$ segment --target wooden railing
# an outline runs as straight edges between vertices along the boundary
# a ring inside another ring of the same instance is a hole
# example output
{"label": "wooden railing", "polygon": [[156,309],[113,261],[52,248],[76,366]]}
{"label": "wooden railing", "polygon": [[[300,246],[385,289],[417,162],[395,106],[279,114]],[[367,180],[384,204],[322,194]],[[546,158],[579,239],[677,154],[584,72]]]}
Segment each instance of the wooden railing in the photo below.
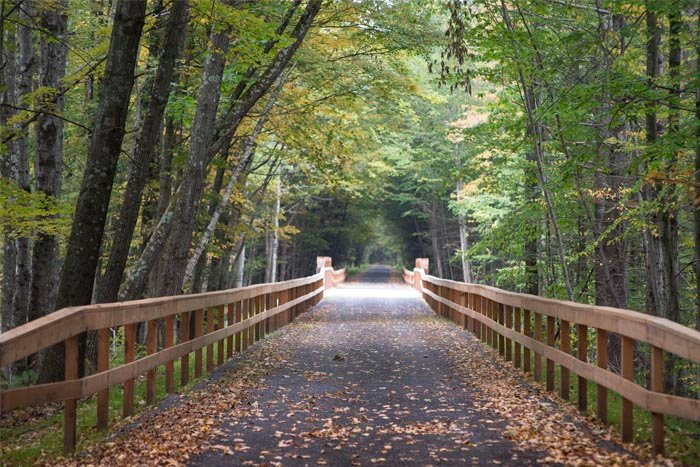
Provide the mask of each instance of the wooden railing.
{"label": "wooden railing", "polygon": [[335,271],[334,269],[332,278],[333,284],[344,282],[346,278],[346,269],[344,268],[339,270]]}
{"label": "wooden railing", "polygon": [[[496,348],[503,357],[525,372],[532,373],[536,381],[541,381],[544,373],[547,390],[554,391],[555,379],[554,364],[560,365],[560,394],[563,399],[569,399],[570,371],[576,375],[579,411],[587,411],[587,386],[589,380],[597,384],[597,418],[607,423],[608,389],[617,393],[622,397],[620,420],[622,442],[632,441],[633,427],[633,404],[652,413],[651,436],[653,453],[664,453],[664,414],[700,422],[700,400],[664,394],[664,351],[696,363],[700,363],[700,332],[668,320],[628,310],[582,304],[505,291],[489,286],[464,283],[441,279],[429,275],[421,267],[412,271],[404,270],[404,280],[421,291],[425,300],[437,314],[450,320],[470,331],[487,344]],[[650,367],[649,389],[633,381],[635,360],[635,342],[648,343]],[[620,375],[608,369],[608,333],[620,335],[621,349]],[[595,329],[595,348],[588,348],[589,329]],[[572,326],[576,328],[576,348],[572,350],[571,341]],[[560,329],[558,346],[555,338],[556,329]],[[545,372],[541,363],[545,359]]]}
{"label": "wooden railing", "polygon": [[[331,267],[324,267],[316,274],[309,277],[282,282],[214,292],[67,308],[60,310],[4,333],[0,334],[0,368],[63,342],[65,355],[65,381],[0,391],[0,413],[23,407],[41,405],[53,402],[64,401],[64,450],[73,451],[76,441],[77,400],[97,393],[97,427],[104,430],[109,424],[109,390],[113,385],[123,384],[123,416],[132,415],[134,406],[134,381],[136,377],[146,374],[146,403],[155,402],[157,367],[165,366],[165,390],[171,394],[175,389],[174,361],[181,360],[180,386],[188,385],[190,378],[190,354],[194,352],[194,377],[199,379],[205,367],[207,372],[214,368],[215,345],[218,365],[284,325],[288,324],[323,298],[324,278],[327,274],[344,278],[344,269],[335,273]],[[78,375],[78,338],[87,331],[97,331],[97,373],[82,377]],[[110,343],[112,332],[123,328],[124,348],[124,363],[110,369]],[[139,323],[145,326],[146,356],[136,359],[136,331]],[[158,350],[159,332],[163,346]],[[206,346],[206,362],[202,361]]]}

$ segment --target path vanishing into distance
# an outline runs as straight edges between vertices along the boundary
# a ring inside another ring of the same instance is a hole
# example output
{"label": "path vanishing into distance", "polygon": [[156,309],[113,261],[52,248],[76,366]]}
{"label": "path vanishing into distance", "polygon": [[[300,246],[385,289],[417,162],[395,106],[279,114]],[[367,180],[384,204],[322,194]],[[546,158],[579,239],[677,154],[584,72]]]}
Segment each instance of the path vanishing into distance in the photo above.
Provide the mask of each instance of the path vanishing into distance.
{"label": "path vanishing into distance", "polygon": [[82,453],[69,462],[113,462],[127,464],[158,461],[201,466],[226,465],[342,465],[401,464],[416,465],[569,463],[578,460],[594,463],[635,463],[637,459],[614,442],[615,435],[578,416],[573,408],[553,403],[542,389],[529,383],[469,333],[434,315],[415,290],[402,284],[400,275],[386,266],[374,266],[362,275],[327,292],[324,300],[315,308],[214,372],[193,391],[166,399],[161,405],[115,435],[108,443]]}

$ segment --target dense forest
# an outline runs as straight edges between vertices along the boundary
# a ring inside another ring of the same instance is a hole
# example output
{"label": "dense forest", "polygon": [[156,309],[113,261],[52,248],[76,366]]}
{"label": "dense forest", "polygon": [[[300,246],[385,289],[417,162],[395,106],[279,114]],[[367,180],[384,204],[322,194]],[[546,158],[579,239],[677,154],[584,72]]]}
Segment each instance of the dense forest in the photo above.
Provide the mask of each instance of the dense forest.
{"label": "dense forest", "polygon": [[[555,0],[269,0],[2,0],[0,7],[0,177],[0,220],[2,231],[2,332],[67,306],[216,290],[300,277],[315,272],[315,256],[332,256],[336,265],[359,266],[373,261],[409,266],[416,257],[430,257],[430,272],[439,277],[494,285],[503,289],[641,311],[700,329],[700,12],[698,3],[684,0],[559,1]],[[4,375],[43,382],[60,378],[62,353],[54,350]],[[667,391],[684,395],[700,393],[697,365],[667,359]],[[87,335],[81,345],[88,372],[96,343]],[[619,365],[619,342],[611,335],[611,366]]]}

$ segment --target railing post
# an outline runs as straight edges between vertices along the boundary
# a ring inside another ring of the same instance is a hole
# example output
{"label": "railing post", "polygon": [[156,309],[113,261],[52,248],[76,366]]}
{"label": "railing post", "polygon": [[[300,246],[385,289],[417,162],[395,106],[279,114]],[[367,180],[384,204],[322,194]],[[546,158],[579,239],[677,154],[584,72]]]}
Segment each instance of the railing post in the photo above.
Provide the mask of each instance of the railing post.
{"label": "railing post", "polygon": [[[554,347],[555,341],[555,318],[552,316],[547,316],[546,343],[548,347]],[[546,388],[549,392],[554,390],[554,361],[550,359],[546,359],[546,368],[547,372],[546,379]]]}
{"label": "railing post", "polygon": [[[217,351],[218,349],[217,356],[217,365],[222,365],[224,362],[224,355],[225,357],[224,348],[224,343],[225,339],[221,338],[218,342]],[[218,319],[218,323],[217,330],[220,330],[224,328],[225,324],[224,308],[223,305],[217,306]]]}
{"label": "railing post", "polygon": [[[73,452],[75,448],[76,442],[77,411],[77,399],[69,399],[64,402],[64,451],[67,453]],[[78,348],[79,336],[76,335],[69,338],[64,341],[65,362],[64,372],[64,378],[66,381],[73,380],[78,378]]]}
{"label": "railing post", "polygon": [[[183,312],[181,316],[180,324],[181,332],[181,344],[190,340],[190,312]],[[190,352],[181,357],[181,371],[180,380],[181,387],[185,387],[189,382],[189,372]]]}
{"label": "railing post", "polygon": [[[203,327],[202,319],[203,311],[201,308],[194,311],[194,338],[198,338],[202,336],[202,325]],[[202,347],[198,347],[195,351],[195,379],[202,377],[202,358],[203,354]]]}
{"label": "railing post", "polygon": [[[534,312],[534,339],[539,342],[542,342],[542,316],[540,313]],[[538,352],[534,351],[534,377],[535,381],[540,381],[542,374],[542,362],[541,356]]]}
{"label": "railing post", "polygon": [[[235,306],[235,323],[240,323],[242,319],[243,299],[234,304]],[[239,354],[242,350],[242,331],[238,331],[235,335],[235,351]]]}
{"label": "railing post", "polygon": [[[251,300],[249,298],[241,300],[241,321],[247,320],[250,316],[250,310]],[[249,327],[245,327],[240,333],[241,347],[240,349],[242,353],[247,350],[249,342]]]}
{"label": "railing post", "polygon": [[[608,355],[608,334],[606,330],[598,328],[596,331],[596,344],[597,352],[596,363],[598,367],[605,370],[607,369]],[[607,388],[599,383],[597,385],[597,418],[603,423],[607,423]]]}
{"label": "railing post", "polygon": [[[234,345],[234,335],[227,336],[226,351],[226,355],[227,359],[231,359],[233,355]],[[234,323],[234,303],[227,303],[227,326],[231,327]]]}
{"label": "railing post", "polygon": [[[531,311],[528,309],[523,309],[523,334],[527,337],[532,337],[532,332]],[[529,347],[525,346],[523,348],[523,371],[526,373],[531,373],[531,351]]]}
{"label": "railing post", "polygon": [[[570,351],[570,326],[568,321],[562,319],[561,322],[560,350],[568,355]],[[560,369],[560,375],[561,379],[560,384],[560,391],[562,399],[569,400],[569,386],[570,380],[568,368],[562,365]]]}
{"label": "railing post", "polygon": [[[514,307],[514,317],[513,328],[515,332],[520,333],[522,332],[521,323],[521,307]],[[514,365],[517,369],[521,367],[521,344],[515,341],[514,346]]]}
{"label": "railing post", "polygon": [[[170,315],[165,318],[165,330],[164,341],[165,349],[174,346],[175,322],[174,315]],[[170,360],[165,365],[165,384],[166,392],[170,394],[174,392],[174,360]]]}
{"label": "railing post", "polygon": [[[97,372],[107,371],[109,367],[110,328],[103,328],[98,330],[98,347]],[[96,425],[98,430],[103,430],[107,428],[109,424],[109,387],[98,392],[97,399],[97,421]]]}
{"label": "railing post", "polygon": [[[497,302],[497,314],[498,322],[501,326],[505,326],[505,305],[501,303]],[[506,354],[505,343],[505,336],[498,331],[498,341],[499,353],[503,358]]]}
{"label": "railing post", "polygon": [[429,274],[429,258],[416,258],[415,261],[414,274],[413,278],[414,282],[412,286],[421,293],[423,288],[422,279],[423,274]]}
{"label": "railing post", "polygon": [[[129,363],[133,362],[135,358],[135,347],[136,327],[136,323],[131,323],[124,326],[124,362]],[[123,383],[123,416],[126,417],[131,416],[133,412],[134,392],[134,379],[131,378]]]}
{"label": "railing post", "polygon": [[[208,307],[206,313],[206,334],[211,334],[214,330],[215,320],[214,311],[214,307]],[[206,359],[206,372],[212,372],[214,365],[214,343],[207,344]]]}
{"label": "railing post", "polygon": [[332,258],[326,256],[320,257],[320,255],[317,259],[317,266],[316,273],[323,272],[323,285],[325,289],[329,289],[334,286],[333,279]]}
{"label": "railing post", "polygon": [[[621,369],[623,378],[631,381],[633,378],[633,368],[634,340],[625,336],[621,336]],[[623,442],[631,442],[633,438],[633,405],[631,401],[623,397],[621,399],[621,436]]]}
{"label": "railing post", "polygon": [[[587,362],[588,360],[587,352],[588,348],[588,329],[586,325],[578,324],[577,327],[577,348],[578,358],[580,361]],[[577,390],[578,394],[578,407],[579,411],[584,412],[587,410],[588,404],[588,397],[587,393],[588,389],[587,380],[581,376],[577,376],[578,384]]]}
{"label": "railing post", "polygon": [[[155,353],[157,349],[157,320],[153,319],[147,321],[147,354],[151,355]],[[155,400],[156,380],[156,369],[147,370],[146,402],[151,405]]]}
{"label": "railing post", "polygon": [[[663,385],[664,381],[663,379],[664,363],[663,351],[661,348],[651,345],[651,380],[650,389],[655,392],[662,393],[664,389]],[[651,438],[652,444],[652,451],[654,455],[664,455],[664,415],[659,413],[652,413],[652,434]]]}
{"label": "railing post", "polygon": [[[508,305],[504,305],[505,309],[505,325],[507,329],[512,329],[513,325],[513,307]],[[505,356],[507,361],[512,361],[512,341],[510,338],[506,338],[505,341],[506,348],[505,351]]]}

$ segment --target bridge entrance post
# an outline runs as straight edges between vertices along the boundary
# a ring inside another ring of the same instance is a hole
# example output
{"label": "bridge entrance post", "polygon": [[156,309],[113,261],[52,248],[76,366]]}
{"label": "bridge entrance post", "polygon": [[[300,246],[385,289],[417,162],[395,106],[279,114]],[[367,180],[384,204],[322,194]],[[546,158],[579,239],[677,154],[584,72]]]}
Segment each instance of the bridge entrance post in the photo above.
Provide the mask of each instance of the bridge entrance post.
{"label": "bridge entrance post", "polygon": [[422,293],[422,279],[423,275],[427,275],[429,272],[429,258],[416,258],[415,260],[414,279],[413,284],[415,289]]}
{"label": "bridge entrance post", "polygon": [[332,288],[334,284],[333,277],[332,257],[323,257],[319,256],[317,259],[317,266],[316,273],[323,272],[323,282],[325,290]]}

